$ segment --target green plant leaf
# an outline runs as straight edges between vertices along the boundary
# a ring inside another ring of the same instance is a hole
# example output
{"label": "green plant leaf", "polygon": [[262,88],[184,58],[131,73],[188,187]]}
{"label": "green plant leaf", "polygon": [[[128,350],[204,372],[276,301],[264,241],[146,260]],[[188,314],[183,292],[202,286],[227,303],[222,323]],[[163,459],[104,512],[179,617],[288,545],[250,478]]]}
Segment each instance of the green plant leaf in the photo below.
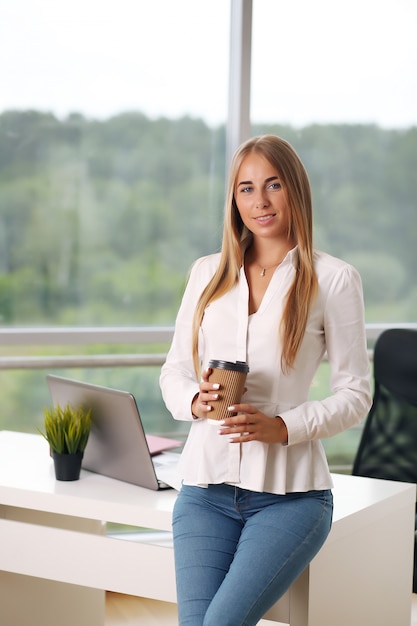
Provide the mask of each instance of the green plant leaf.
{"label": "green plant leaf", "polygon": [[72,454],[84,451],[87,444],[91,427],[91,408],[85,408],[81,406],[73,407],[68,403],[63,409],[58,403],[56,406],[44,409],[44,429],[39,431],[45,438],[54,452]]}

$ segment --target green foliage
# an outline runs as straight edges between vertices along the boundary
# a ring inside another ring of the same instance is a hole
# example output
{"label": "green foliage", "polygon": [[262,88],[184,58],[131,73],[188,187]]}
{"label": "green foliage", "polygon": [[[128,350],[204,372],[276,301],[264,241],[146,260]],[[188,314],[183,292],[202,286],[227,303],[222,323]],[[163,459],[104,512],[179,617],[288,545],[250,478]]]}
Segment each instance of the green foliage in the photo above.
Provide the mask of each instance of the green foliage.
{"label": "green foliage", "polygon": [[[199,119],[150,119],[139,112],[127,112],[104,121],[90,120],[74,114],[65,119],[34,111],[0,113],[0,322],[13,325],[166,324],[174,321],[186,274],[195,258],[220,249],[225,182],[225,127],[211,128]],[[417,263],[417,197],[415,178],[417,163],[417,128],[400,131],[381,129],[374,125],[339,125],[312,125],[298,130],[286,125],[259,125],[252,129],[253,134],[271,132],[290,140],[306,165],[312,184],[316,246],[342,258],[357,260],[364,279],[367,308],[395,299],[399,312],[413,310],[414,298],[409,293]],[[382,276],[382,265],[388,273]],[[395,322],[402,320],[394,313]]]}
{"label": "green foliage", "polygon": [[91,409],[86,410],[82,407],[78,407],[72,408],[68,403],[63,409],[59,404],[54,407],[49,408],[45,408],[44,431],[38,431],[46,438],[53,452],[60,453],[73,454],[84,451],[87,443],[91,428]]}
{"label": "green foliage", "polygon": [[34,111],[18,112],[0,113],[0,321],[6,324],[122,324],[173,323],[187,270],[195,258],[218,248],[221,234],[221,220],[224,186],[224,128],[212,129],[202,121],[189,118],[151,120],[139,113],[122,114],[101,122],[73,115],[63,120]]}

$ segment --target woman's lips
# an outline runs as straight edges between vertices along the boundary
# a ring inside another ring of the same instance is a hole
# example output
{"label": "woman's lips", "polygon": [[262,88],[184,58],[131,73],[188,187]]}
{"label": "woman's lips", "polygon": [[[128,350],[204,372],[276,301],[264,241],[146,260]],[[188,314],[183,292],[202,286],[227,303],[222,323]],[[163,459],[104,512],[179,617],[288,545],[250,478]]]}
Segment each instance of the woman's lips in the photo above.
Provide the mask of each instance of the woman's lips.
{"label": "woman's lips", "polygon": [[275,212],[274,214],[271,214],[255,217],[254,220],[261,224],[265,224],[276,216]]}

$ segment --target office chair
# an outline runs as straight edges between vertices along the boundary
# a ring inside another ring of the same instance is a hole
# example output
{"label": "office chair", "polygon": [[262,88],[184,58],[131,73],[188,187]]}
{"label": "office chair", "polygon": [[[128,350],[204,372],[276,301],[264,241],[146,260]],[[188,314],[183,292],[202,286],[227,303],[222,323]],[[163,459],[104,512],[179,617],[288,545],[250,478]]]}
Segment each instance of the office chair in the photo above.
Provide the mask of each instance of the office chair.
{"label": "office chair", "polygon": [[[372,406],[366,421],[353,466],[352,475],[417,483],[417,331],[406,329],[389,329],[382,333],[375,344],[374,355],[374,393]],[[414,558],[413,592],[417,594],[417,507]]]}

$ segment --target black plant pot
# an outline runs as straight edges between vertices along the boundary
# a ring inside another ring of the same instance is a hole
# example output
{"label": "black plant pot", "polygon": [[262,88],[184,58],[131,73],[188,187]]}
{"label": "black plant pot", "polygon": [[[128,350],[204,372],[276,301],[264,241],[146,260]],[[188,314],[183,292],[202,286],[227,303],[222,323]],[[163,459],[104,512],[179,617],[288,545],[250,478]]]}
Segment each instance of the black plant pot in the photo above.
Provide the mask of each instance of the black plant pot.
{"label": "black plant pot", "polygon": [[56,453],[52,451],[52,457],[54,461],[55,475],[56,479],[62,481],[71,481],[78,480],[80,476],[81,465],[84,453],[80,452],[73,454]]}

